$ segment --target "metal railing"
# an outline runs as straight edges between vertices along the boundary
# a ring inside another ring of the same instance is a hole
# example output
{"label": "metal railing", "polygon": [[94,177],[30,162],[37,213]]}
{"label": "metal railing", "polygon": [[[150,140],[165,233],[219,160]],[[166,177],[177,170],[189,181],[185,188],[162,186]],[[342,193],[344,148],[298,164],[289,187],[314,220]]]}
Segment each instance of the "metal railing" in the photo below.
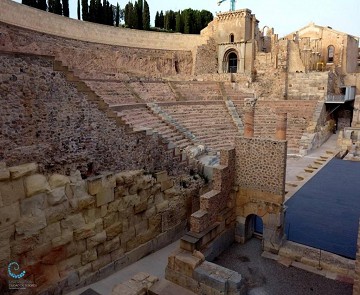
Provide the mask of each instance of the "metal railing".
{"label": "metal railing", "polygon": [[344,95],[343,95],[330,94],[326,95],[326,102],[343,102],[347,101],[346,98],[346,96]]}

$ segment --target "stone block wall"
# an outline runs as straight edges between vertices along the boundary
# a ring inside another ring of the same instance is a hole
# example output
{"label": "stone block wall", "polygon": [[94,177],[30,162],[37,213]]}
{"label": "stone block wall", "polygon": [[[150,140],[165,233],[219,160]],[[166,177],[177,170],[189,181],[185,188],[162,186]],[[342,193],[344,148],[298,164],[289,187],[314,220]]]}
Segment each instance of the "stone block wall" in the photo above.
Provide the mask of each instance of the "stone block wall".
{"label": "stone block wall", "polygon": [[[192,189],[182,189],[174,184],[173,179],[163,172],[154,175],[146,174],[141,170],[107,173],[85,180],[81,178],[79,171],[69,177],[59,174],[44,175],[39,172],[39,165],[33,163],[10,167],[1,164],[0,175],[0,269],[5,270],[10,261],[16,261],[26,273],[25,279],[37,284],[36,295],[47,289],[57,291],[69,289],[89,283],[122,268],[178,238],[183,232],[186,225],[187,203],[191,201]],[[7,288],[6,284],[9,279],[5,271],[1,275],[0,293]]]}
{"label": "stone block wall", "polygon": [[318,100],[324,100],[327,93],[328,83],[329,75],[328,77],[328,72],[311,72],[307,73],[288,73],[288,99]]}
{"label": "stone block wall", "polygon": [[238,137],[235,139],[236,159],[236,167],[235,184],[239,187],[236,196],[236,216],[237,220],[235,238],[239,242],[245,242],[249,235],[249,216],[256,215],[262,218],[263,222],[263,237],[265,250],[277,252],[282,242],[284,227],[283,223],[284,213],[285,180],[286,168],[287,142],[267,139]]}
{"label": "stone block wall", "polygon": [[359,223],[359,231],[357,243],[357,250],[355,266],[354,284],[353,289],[353,295],[360,295],[360,221]]}
{"label": "stone block wall", "polygon": [[30,162],[38,162],[42,171],[54,171],[68,174],[72,170],[79,169],[85,177],[99,171],[112,170],[145,169],[149,171],[162,170],[170,171],[175,174],[186,168],[186,162],[181,162],[180,155],[174,156],[174,149],[169,149],[167,145],[163,143],[157,135],[148,136],[145,132],[134,132],[127,126],[108,115],[105,111],[99,109],[97,102],[91,101],[89,97],[78,91],[76,87],[66,80],[64,74],[53,70],[53,60],[43,57],[6,54],[0,54],[0,81],[1,103],[0,114],[2,126],[0,134],[0,161],[5,161],[9,166]]}

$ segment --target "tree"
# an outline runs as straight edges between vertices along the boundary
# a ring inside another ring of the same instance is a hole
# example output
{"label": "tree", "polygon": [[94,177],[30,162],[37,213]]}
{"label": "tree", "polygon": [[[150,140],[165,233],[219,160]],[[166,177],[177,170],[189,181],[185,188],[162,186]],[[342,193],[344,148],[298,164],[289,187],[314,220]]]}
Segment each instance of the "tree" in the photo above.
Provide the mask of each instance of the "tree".
{"label": "tree", "polygon": [[119,27],[120,15],[120,7],[118,3],[117,2],[116,10],[115,23],[116,27]]}
{"label": "tree", "polygon": [[89,11],[88,0],[82,0],[82,19],[85,21],[89,21]]}
{"label": "tree", "polygon": [[144,5],[142,17],[143,29],[146,30],[150,30],[150,13],[149,6],[146,0],[144,0]]}
{"label": "tree", "polygon": [[54,10],[53,12],[57,14],[62,15],[63,11],[62,12],[62,7],[61,0],[55,0],[54,3]]}
{"label": "tree", "polygon": [[63,14],[65,17],[69,17],[69,0],[62,0],[63,8]]}
{"label": "tree", "polygon": [[48,0],[48,11],[54,13],[55,11],[55,0]]}
{"label": "tree", "polygon": [[158,27],[159,29],[159,18],[160,16],[158,11],[157,10],[155,17],[155,22],[154,20],[155,27]]}
{"label": "tree", "polygon": [[45,11],[47,10],[47,5],[46,0],[38,0],[37,3],[37,8],[42,10]]}
{"label": "tree", "polygon": [[80,19],[80,0],[78,0],[77,3],[77,15],[79,21]]}
{"label": "tree", "polygon": [[182,11],[178,11],[176,14],[176,24],[175,28],[176,32],[179,32],[183,33],[184,31],[184,27],[183,16],[181,12]]}
{"label": "tree", "polygon": [[159,28],[164,28],[164,15],[162,9],[159,16]]}

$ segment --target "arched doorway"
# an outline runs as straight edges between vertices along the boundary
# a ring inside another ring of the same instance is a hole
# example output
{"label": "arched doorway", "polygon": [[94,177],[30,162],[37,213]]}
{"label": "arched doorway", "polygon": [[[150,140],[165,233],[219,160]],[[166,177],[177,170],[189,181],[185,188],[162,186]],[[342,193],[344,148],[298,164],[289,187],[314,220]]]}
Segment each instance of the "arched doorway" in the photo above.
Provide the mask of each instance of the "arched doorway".
{"label": "arched doorway", "polygon": [[228,72],[231,73],[235,73],[237,72],[238,60],[237,54],[235,52],[231,52],[228,56]]}
{"label": "arched doorway", "polygon": [[262,236],[263,232],[263,223],[262,218],[254,214],[251,214],[247,216],[245,223],[245,239],[248,240],[252,238],[254,236],[258,237]]}

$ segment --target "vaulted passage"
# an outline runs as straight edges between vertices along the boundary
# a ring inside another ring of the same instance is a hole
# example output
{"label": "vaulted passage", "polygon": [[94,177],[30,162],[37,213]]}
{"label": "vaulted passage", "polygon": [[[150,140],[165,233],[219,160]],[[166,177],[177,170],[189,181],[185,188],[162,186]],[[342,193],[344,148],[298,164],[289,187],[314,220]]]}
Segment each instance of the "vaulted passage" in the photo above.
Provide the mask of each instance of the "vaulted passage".
{"label": "vaulted passage", "polygon": [[232,52],[229,54],[228,61],[228,72],[231,73],[236,73],[237,71],[237,62],[238,64],[237,60],[238,60],[236,53]]}

